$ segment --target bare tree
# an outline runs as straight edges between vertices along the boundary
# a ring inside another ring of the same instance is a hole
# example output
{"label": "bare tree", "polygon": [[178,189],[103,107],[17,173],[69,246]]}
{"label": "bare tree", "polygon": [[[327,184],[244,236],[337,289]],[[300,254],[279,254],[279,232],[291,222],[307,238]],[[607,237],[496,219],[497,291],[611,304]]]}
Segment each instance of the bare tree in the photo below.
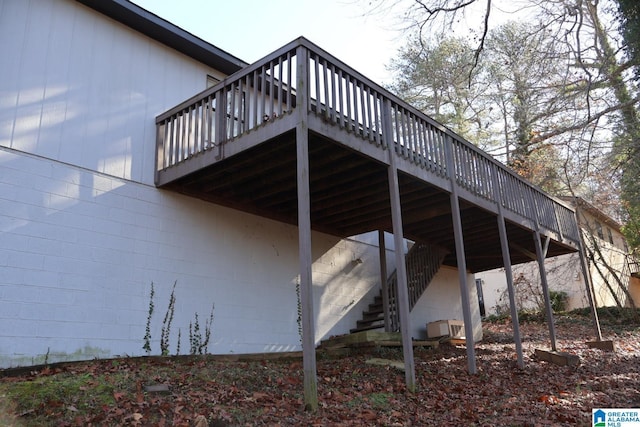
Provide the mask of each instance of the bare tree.
{"label": "bare tree", "polygon": [[[629,3],[624,0],[522,0],[518,1],[484,0],[374,0],[371,4],[379,10],[401,10],[405,30],[415,29],[420,40],[437,41],[446,33],[469,31],[469,40],[474,51],[474,64],[479,65],[484,56],[489,56],[490,31],[496,11],[509,10],[529,13],[528,21],[534,24],[534,32],[530,35],[544,33],[546,39],[552,39],[554,48],[565,53],[557,60],[565,66],[566,77],[557,88],[565,93],[564,100],[571,100],[560,120],[548,120],[547,126],[530,130],[527,125],[533,119],[525,114],[518,117],[521,125],[518,134],[523,147],[545,147],[549,154],[559,153],[563,158],[564,179],[578,178],[570,183],[578,193],[586,175],[609,172],[609,180],[619,184],[625,215],[625,232],[632,246],[640,246],[640,142],[639,93],[634,76],[640,62],[637,57],[624,52],[637,52],[638,40],[635,51],[628,48],[620,34],[616,17],[618,4]],[[497,106],[506,112],[510,105],[498,102]],[[627,28],[636,28],[633,20],[626,20]],[[526,111],[510,111],[512,118]],[[625,10],[638,11],[632,2]],[[558,104],[549,103],[550,109],[563,107]],[[473,81],[473,73],[469,71],[469,83]],[[618,215],[621,209],[616,209],[611,215]],[[609,160],[604,165],[602,158]],[[556,150],[546,148],[552,145]]]}

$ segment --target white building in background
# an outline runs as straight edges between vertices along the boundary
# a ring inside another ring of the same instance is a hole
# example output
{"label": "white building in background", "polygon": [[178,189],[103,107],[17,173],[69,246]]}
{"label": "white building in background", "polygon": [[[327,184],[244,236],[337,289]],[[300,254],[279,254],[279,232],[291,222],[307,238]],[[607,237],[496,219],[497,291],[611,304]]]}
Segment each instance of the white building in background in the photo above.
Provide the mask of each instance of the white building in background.
{"label": "white building in background", "polygon": [[[299,272],[297,228],[293,226],[155,187],[156,116],[248,64],[125,0],[4,0],[0,2],[0,48],[4,58],[0,76],[0,368],[60,361],[124,355],[144,355],[143,339],[148,318],[151,286],[155,286],[155,311],[151,321],[152,354],[159,354],[160,331],[174,282],[176,303],[169,350],[174,353],[180,329],[183,353],[188,347],[188,326],[197,312],[202,323],[215,304],[210,353],[274,352],[300,349],[296,284]],[[316,340],[349,332],[380,289],[377,237],[370,234],[345,239],[314,231],[312,239]],[[412,336],[422,339],[427,321],[462,317],[457,269],[443,266],[411,314]],[[480,315],[474,304],[473,317],[475,339],[481,338]],[[392,239],[388,239],[388,272],[393,271]],[[475,287],[469,288],[470,300],[476,301]]]}
{"label": "white building in background", "polygon": [[[640,281],[638,277],[638,261],[630,255],[626,240],[620,230],[621,226],[612,218],[582,198],[568,198],[564,199],[575,207],[587,254],[589,271],[592,279],[595,302],[598,307],[617,306],[632,306],[629,295],[637,307],[640,305]],[[579,257],[574,253],[544,260],[550,289],[557,292],[564,292],[567,296],[567,310],[590,307],[585,283],[583,279]],[[504,269],[496,269],[476,274],[476,279],[482,287],[485,314],[509,313],[508,298]],[[514,281],[519,294],[517,298],[519,309],[535,309],[543,304],[537,262],[532,262],[513,267]]]}

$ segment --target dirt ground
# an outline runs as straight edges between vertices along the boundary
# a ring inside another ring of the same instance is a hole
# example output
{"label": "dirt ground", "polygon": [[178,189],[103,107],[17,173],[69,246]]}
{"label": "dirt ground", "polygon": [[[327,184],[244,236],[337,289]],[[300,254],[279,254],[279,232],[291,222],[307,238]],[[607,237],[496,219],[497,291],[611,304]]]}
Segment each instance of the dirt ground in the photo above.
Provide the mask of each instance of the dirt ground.
{"label": "dirt ground", "polygon": [[[535,349],[549,349],[547,325],[537,322],[525,322],[521,325],[525,367],[518,369],[509,319],[485,324],[484,340],[476,345],[478,374],[468,375],[465,346],[443,345],[436,349],[416,348],[417,392],[406,391],[404,372],[396,367],[366,363],[371,359],[402,360],[401,350],[380,347],[341,356],[318,355],[318,380],[319,410],[313,414],[304,410],[302,395],[302,364],[299,358],[272,360],[219,360],[214,357],[136,358],[98,361],[51,367],[17,376],[3,376],[0,380],[1,425],[30,426],[121,425],[198,426],[291,426],[298,425],[321,426],[558,426],[591,425],[591,410],[595,408],[640,408],[640,326],[614,317],[603,323],[603,337],[614,341],[617,350],[610,352],[589,348],[585,343],[595,337],[588,317],[563,315],[556,318],[558,350],[577,356],[581,362],[575,366],[560,366],[534,358]],[[148,385],[160,386],[156,392]]]}

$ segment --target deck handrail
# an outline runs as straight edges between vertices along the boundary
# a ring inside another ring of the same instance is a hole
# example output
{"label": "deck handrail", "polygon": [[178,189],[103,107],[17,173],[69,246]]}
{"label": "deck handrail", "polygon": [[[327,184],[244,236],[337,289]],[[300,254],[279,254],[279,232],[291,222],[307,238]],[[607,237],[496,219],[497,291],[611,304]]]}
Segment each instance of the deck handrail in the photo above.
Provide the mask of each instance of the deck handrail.
{"label": "deck handrail", "polygon": [[[431,174],[452,181],[471,194],[494,203],[502,203],[504,209],[512,212],[574,243],[578,242],[579,236],[573,209],[562,202],[548,195],[472,144],[364,76],[306,39],[299,38],[269,55],[157,117],[157,146],[156,171],[160,172],[200,154],[223,146],[239,136],[276,121],[299,109],[306,109],[303,113],[320,117],[326,122],[343,129],[384,150],[392,149],[395,154]],[[306,76],[297,76],[298,49],[305,49],[308,60]],[[297,105],[298,81],[303,83],[308,105]],[[447,152],[453,153],[453,174],[447,168]],[[496,186],[492,176],[494,169],[498,177]]]}

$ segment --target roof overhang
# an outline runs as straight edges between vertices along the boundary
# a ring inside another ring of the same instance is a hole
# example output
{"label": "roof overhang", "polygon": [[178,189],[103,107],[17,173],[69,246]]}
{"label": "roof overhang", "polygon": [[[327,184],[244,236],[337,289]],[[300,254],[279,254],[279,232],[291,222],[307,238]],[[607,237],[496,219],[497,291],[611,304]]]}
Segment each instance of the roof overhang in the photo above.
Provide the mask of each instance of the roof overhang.
{"label": "roof overhang", "polygon": [[247,63],[188,32],[127,0],[75,0],[81,3],[161,43],[226,74],[231,74],[248,65]]}

